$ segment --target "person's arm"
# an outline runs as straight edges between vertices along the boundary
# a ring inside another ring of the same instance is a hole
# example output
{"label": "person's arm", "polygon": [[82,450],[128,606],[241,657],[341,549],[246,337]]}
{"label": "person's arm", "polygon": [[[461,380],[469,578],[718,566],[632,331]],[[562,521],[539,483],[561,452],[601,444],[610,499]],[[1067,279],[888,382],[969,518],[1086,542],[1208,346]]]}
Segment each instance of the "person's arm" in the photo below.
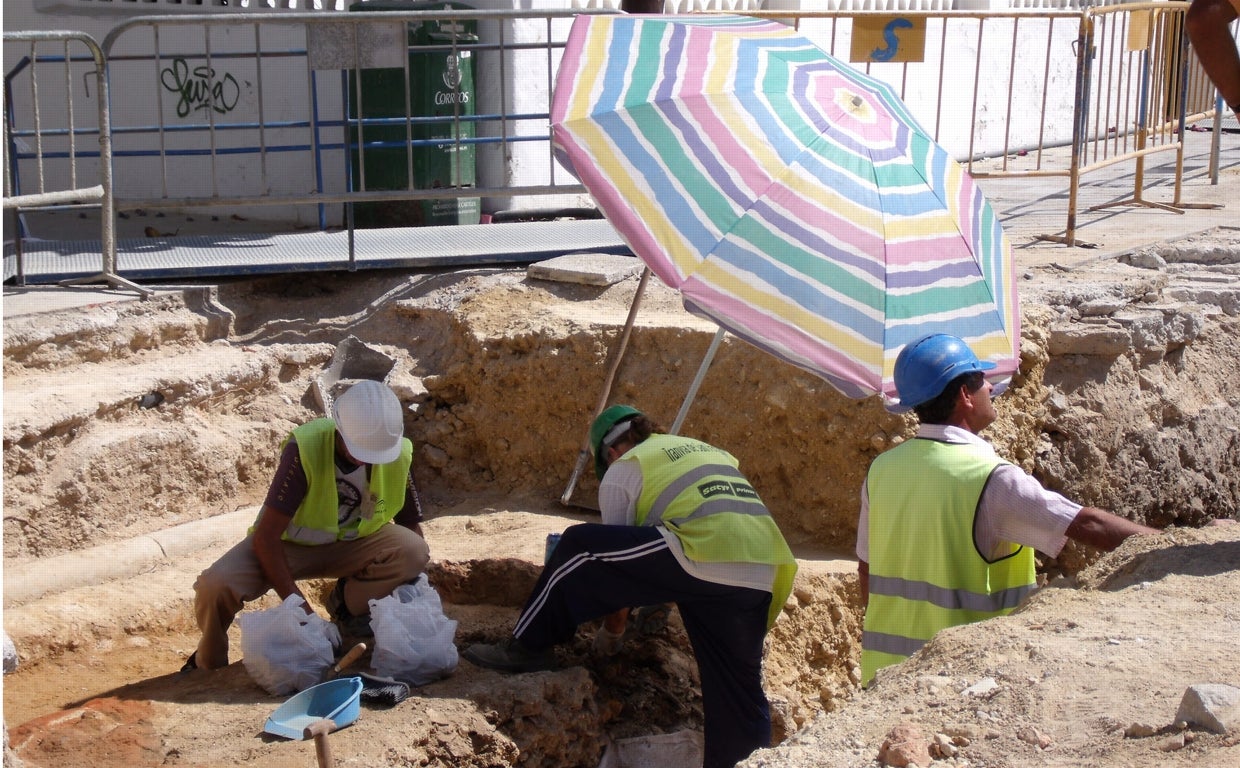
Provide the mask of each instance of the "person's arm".
{"label": "person's arm", "polygon": [[[636,500],[641,494],[643,479],[637,462],[616,462],[611,464],[601,481],[598,493],[601,520],[604,525],[632,526],[636,524]],[[625,607],[603,617],[601,625],[595,636],[595,649],[606,655],[613,655],[621,649],[631,609]]]}
{"label": "person's arm", "polygon": [[636,524],[636,503],[641,494],[644,483],[639,464],[631,462],[614,462],[608,469],[600,483],[598,494],[601,522],[606,525],[619,525],[630,526]]}
{"label": "person's arm", "polygon": [[424,516],[419,493],[417,488],[412,464],[408,473],[404,505],[394,518],[394,522],[413,531],[424,539],[426,538],[421,526]]}
{"label": "person's arm", "polygon": [[858,519],[858,531],[856,549],[856,553],[858,560],[858,570],[860,599],[863,610],[868,607],[869,587],[869,571],[868,560],[869,554],[868,541],[869,513],[868,482],[863,482],[860,492],[860,507]]}
{"label": "person's arm", "polygon": [[1157,529],[1142,525],[1096,507],[1082,507],[1065,532],[1067,536],[1075,541],[1109,551],[1115,549],[1127,538],[1134,535],[1147,535],[1160,533]]}
{"label": "person's arm", "polygon": [[663,0],[622,0],[620,8],[622,12],[630,14],[662,14],[664,6]]}
{"label": "person's arm", "polygon": [[[304,598],[291,574],[284,552],[282,537],[308,490],[308,481],[300,459],[299,450],[295,441],[289,440],[282,451],[273,479],[259,516],[250,545],[266,579],[282,600],[294,593]],[[313,611],[307,602],[304,608],[308,614]]]}
{"label": "person's arm", "polygon": [[1240,57],[1229,24],[1237,18],[1237,11],[1229,0],[1193,0],[1186,15],[1186,30],[1203,68],[1228,106],[1235,110],[1240,104]]}
{"label": "person's arm", "polygon": [[[283,513],[268,505],[263,505],[251,542],[251,546],[265,577],[282,600],[293,594],[304,597],[293,578],[284,554],[282,536],[293,517]],[[312,609],[306,601],[304,608],[310,614]]]}
{"label": "person's arm", "polygon": [[859,560],[858,565],[859,588],[861,605],[864,611],[868,606],[868,601],[869,593],[868,589],[869,577],[869,570],[867,561]]}

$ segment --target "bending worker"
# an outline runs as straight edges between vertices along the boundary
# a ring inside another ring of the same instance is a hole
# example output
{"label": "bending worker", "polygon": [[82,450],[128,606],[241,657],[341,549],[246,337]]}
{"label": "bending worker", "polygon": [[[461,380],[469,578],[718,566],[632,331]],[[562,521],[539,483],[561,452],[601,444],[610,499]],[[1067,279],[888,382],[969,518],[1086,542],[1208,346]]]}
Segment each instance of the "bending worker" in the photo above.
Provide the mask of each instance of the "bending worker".
{"label": "bending worker", "polygon": [[1081,506],[1047,489],[1018,467],[1003,460],[978,433],[997,418],[991,398],[992,386],[982,375],[995,364],[980,361],[962,340],[946,334],[931,334],[907,345],[896,358],[894,377],[901,404],[913,408],[921,423],[916,436],[874,459],[862,490],[857,547],[861,595],[866,607],[862,647],[862,685],[869,685],[878,669],[898,663],[915,652],[941,629],[1009,613],[1036,586],[1034,550],[1056,557],[1069,538],[1107,551],[1116,548],[1127,536],[1159,532],[1097,508]]}
{"label": "bending worker", "polygon": [[571,640],[579,623],[604,618],[594,645],[605,654],[619,651],[630,608],[676,603],[699,665],[703,699],[706,768],[728,768],[771,741],[769,705],[761,685],[762,643],[790,592],[796,569],[795,559],[770,514],[729,453],[698,440],[666,434],[630,405],[615,405],[603,411],[592,424],[591,434],[603,524],[572,525],[563,533],[524,608],[510,639],[500,644],[470,646],[462,656],[480,666],[515,672],[554,667],[553,645]]}
{"label": "bending worker", "polygon": [[318,418],[294,429],[283,444],[279,465],[263,506],[247,537],[200,574],[195,584],[195,615],[202,634],[198,647],[182,669],[214,669],[228,665],[228,629],[244,602],[256,599],[273,588],[282,600],[301,592],[295,580],[309,578],[338,578],[327,608],[345,636],[370,636],[368,600],[382,598],[421,575],[429,560],[429,551],[421,529],[422,512],[412,472],[412,442],[403,436],[403,413],[398,399],[389,387],[377,381],[361,380],[334,401],[332,418]]}

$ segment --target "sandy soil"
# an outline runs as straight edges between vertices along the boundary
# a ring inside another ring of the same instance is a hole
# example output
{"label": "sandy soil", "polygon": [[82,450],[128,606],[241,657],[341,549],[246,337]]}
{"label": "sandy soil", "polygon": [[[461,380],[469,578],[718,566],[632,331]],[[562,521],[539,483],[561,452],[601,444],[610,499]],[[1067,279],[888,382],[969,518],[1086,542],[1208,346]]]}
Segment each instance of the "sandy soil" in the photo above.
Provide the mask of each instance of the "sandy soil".
{"label": "sandy soil", "polygon": [[1212,682],[1235,686],[1240,679],[1236,634],[1240,624],[1240,525],[1227,528],[1173,529],[1161,536],[1133,540],[1080,574],[1081,590],[1059,583],[1041,591],[1008,618],[942,632],[908,663],[880,672],[877,682],[838,711],[823,715],[781,747],[757,753],[743,764],[749,768],[822,765],[870,767],[896,727],[910,726],[929,744],[937,737],[950,746],[932,764],[997,768],[1025,766],[1240,766],[1240,733],[1218,734],[1177,722],[1177,712],[1188,687]]}
{"label": "sandy soil", "polygon": [[[520,269],[443,274],[370,274],[251,280],[219,285],[210,312],[190,310],[178,295],[6,322],[4,373],[4,623],[23,659],[3,681],[12,764],[123,766],[312,765],[313,746],[262,734],[264,720],[281,701],[253,684],[240,661],[217,673],[176,673],[195,643],[189,604],[193,577],[241,534],[248,509],[261,502],[282,434],[318,411],[312,388],[343,338],[355,336],[392,359],[391,383],[410,408],[405,425],[419,452],[417,471],[430,513],[431,578],[458,624],[457,645],[505,636],[537,572],[546,533],[592,516],[593,477],[585,471],[566,505],[561,502],[637,281],[601,288],[529,280]],[[753,756],[750,765],[874,765],[887,732],[905,721],[952,743],[959,752],[938,762],[951,766],[1240,764],[1235,736],[1173,729],[1175,709],[1187,684],[1240,682],[1240,530],[1196,527],[1236,513],[1240,452],[1235,426],[1240,388],[1230,377],[1239,337],[1223,286],[1235,278],[1221,265],[1155,266],[1110,262],[1072,273],[1050,266],[1029,271],[1021,370],[989,435],[1008,457],[1083,502],[1104,506],[1176,532],[1131,544],[1106,559],[1076,546],[1043,566],[1051,585],[1012,618],[948,632],[866,693],[856,688],[859,631],[852,545],[858,488],[871,458],[910,434],[913,424],[868,401],[846,401],[817,380],[729,339],[715,360],[682,431],[733,449],[803,560],[796,588],[768,641],[767,678],[779,748]],[[700,694],[688,641],[675,618],[667,633],[609,660],[591,654],[588,626],[560,654],[560,671],[506,677],[468,664],[392,709],[366,708],[356,724],[329,737],[338,765],[595,766],[611,740],[701,728]],[[609,401],[629,401],[671,423],[714,329],[684,314],[673,291],[651,285]],[[117,578],[103,561],[128,558],[129,543],[177,526],[228,519],[195,548],[146,562]],[[66,585],[39,595],[40,570],[73,573]],[[965,690],[988,678],[997,684],[980,698]],[[1149,726],[1150,737],[1125,738],[1133,722]],[[319,601],[330,584],[309,587]]]}

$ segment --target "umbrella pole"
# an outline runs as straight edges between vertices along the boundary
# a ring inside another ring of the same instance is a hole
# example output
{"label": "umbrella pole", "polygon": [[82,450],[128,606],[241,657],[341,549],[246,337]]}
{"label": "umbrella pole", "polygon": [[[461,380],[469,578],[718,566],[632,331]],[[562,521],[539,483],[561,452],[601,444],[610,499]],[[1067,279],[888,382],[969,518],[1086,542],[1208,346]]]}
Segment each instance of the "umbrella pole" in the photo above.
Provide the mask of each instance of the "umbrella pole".
{"label": "umbrella pole", "polygon": [[719,327],[706,353],[673,424],[671,428],[671,434],[678,434],[707,371],[710,366],[726,332],[724,328]]}
{"label": "umbrella pole", "polygon": [[[629,312],[624,329],[616,345],[611,351],[611,357],[602,392],[591,417],[591,423],[605,407],[609,398],[616,374],[628,344],[635,318],[651,271],[646,267],[642,272]],[[589,459],[591,448],[589,437],[589,426],[578,454],[576,463],[565,490],[559,501],[565,505],[570,505],[570,499],[580,475]]]}

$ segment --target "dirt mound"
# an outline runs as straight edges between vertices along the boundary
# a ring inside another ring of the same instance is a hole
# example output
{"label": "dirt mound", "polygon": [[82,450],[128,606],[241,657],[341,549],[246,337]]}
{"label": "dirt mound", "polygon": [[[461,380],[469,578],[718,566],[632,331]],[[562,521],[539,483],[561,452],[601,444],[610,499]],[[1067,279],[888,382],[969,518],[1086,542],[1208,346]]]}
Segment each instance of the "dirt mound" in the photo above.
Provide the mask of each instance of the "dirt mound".
{"label": "dirt mound", "polygon": [[[283,765],[311,761],[311,747],[262,736],[261,724],[279,702],[252,683],[240,661],[217,673],[175,673],[195,643],[189,604],[194,576],[239,537],[266,491],[279,441],[290,427],[319,413],[312,385],[343,340],[353,336],[393,360],[392,385],[407,406],[406,431],[417,448],[416,472],[430,516],[431,579],[458,625],[457,645],[505,637],[540,566],[546,533],[592,518],[595,479],[584,472],[567,506],[560,503],[637,286],[633,279],[608,287],[557,284],[504,269],[417,275],[377,273],[238,280],[208,292],[5,321],[4,548],[6,575],[23,578],[50,562],[82,575],[75,587],[27,601],[6,587],[5,625],[23,659],[4,683],[5,716],[17,755],[31,765]],[[1106,724],[1172,708],[1193,669],[1239,680],[1224,653],[1235,657],[1234,543],[1177,532],[1174,563],[1163,538],[1142,558],[1103,559],[1080,576],[1092,590],[1051,589],[1006,621],[944,633],[913,666],[864,693],[857,689],[860,626],[853,546],[858,492],[871,459],[913,433],[912,419],[887,414],[875,400],[847,401],[819,380],[729,337],[716,356],[680,431],[732,449],[793,544],[803,567],[767,646],[766,681],[779,749],[756,760],[796,759],[791,764],[870,765],[887,731],[903,719],[968,742],[969,765],[1140,764],[1154,742],[1123,740]],[[989,436],[1003,454],[1070,496],[1158,525],[1192,526],[1235,513],[1240,444],[1235,429],[1240,387],[1230,374],[1240,336],[1218,293],[1186,294],[1196,282],[1180,272],[1109,263],[1090,273],[1030,269],[1020,367]],[[700,689],[684,630],[674,619],[667,634],[606,661],[590,652],[590,626],[560,651],[561,671],[506,677],[462,662],[456,673],[389,710],[367,708],[357,724],[331,736],[334,753],[360,765],[595,766],[610,740],[699,729]],[[609,401],[633,403],[671,425],[715,329],[684,312],[675,293],[651,281]],[[138,537],[193,523],[225,520],[207,548],[158,560],[124,579],[100,578],[91,563]],[[1072,547],[1043,570],[1057,587],[1098,557]],[[1191,742],[1203,760],[1231,753],[1225,737]],[[987,677],[1000,686],[983,704],[961,691]],[[1027,725],[1052,741],[1029,750]],[[1081,747],[1068,725],[1085,726],[1089,743]],[[328,584],[311,584],[320,603]]]}
{"label": "dirt mound", "polygon": [[943,631],[906,663],[880,671],[874,684],[839,711],[823,715],[779,748],[757,752],[741,765],[746,768],[789,768],[810,765],[871,768],[894,729],[904,724],[916,730],[928,745],[940,736],[942,764],[999,768],[1025,766],[1211,766],[1219,768],[1240,765],[1240,734],[1218,734],[1176,723],[1177,710],[1188,686],[1205,683],[1235,684],[1240,678],[1240,654],[1236,654],[1240,627],[1240,525],[1199,529],[1173,529],[1159,536],[1132,539],[1082,573],[1083,591],[1060,582],[1038,592],[1009,617]]}

